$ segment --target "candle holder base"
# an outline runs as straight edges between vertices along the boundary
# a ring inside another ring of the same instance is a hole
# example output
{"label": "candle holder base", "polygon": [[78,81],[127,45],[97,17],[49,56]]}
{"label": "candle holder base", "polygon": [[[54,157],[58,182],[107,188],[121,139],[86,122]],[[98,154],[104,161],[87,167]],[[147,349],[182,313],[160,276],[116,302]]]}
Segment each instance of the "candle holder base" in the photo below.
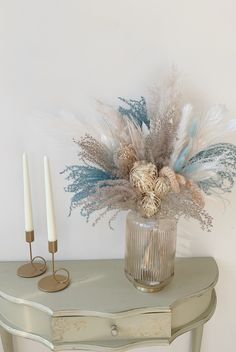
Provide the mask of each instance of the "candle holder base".
{"label": "candle holder base", "polygon": [[[56,292],[63,290],[70,285],[70,274],[68,270],[64,268],[60,268],[56,270],[55,269],[55,260],[54,256],[57,251],[57,240],[54,241],[49,241],[48,244],[49,251],[52,255],[52,275],[49,275],[41,279],[38,283],[38,288],[42,291],[51,293]],[[66,273],[66,276],[58,273],[58,272],[62,272]]]}
{"label": "candle holder base", "polygon": [[31,278],[39,276],[45,273],[47,269],[46,263],[44,259],[42,257],[44,263],[34,263],[33,261],[25,264],[19,267],[17,271],[17,275],[21,277],[27,278]]}
{"label": "candle holder base", "polygon": [[70,283],[69,277],[67,275],[67,277],[63,275],[57,274],[52,274],[54,275],[50,275],[43,278],[38,282],[38,288],[43,291],[46,292],[52,293],[53,292],[57,292],[65,289]]}
{"label": "candle holder base", "polygon": [[47,269],[47,267],[46,260],[41,256],[37,256],[33,257],[32,252],[32,243],[34,240],[34,231],[35,230],[25,231],[26,241],[29,244],[30,260],[29,262],[19,267],[17,271],[17,275],[24,278],[31,278],[39,276],[45,273]]}

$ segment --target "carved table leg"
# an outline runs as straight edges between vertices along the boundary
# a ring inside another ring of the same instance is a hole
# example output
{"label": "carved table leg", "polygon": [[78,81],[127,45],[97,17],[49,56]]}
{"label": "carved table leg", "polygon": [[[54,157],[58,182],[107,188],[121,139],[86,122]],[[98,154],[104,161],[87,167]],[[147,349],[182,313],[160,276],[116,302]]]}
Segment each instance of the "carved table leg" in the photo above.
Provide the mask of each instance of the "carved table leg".
{"label": "carved table leg", "polygon": [[203,331],[203,325],[200,325],[200,326],[192,330],[192,352],[200,352],[201,348],[201,344]]}
{"label": "carved table leg", "polygon": [[0,334],[2,342],[3,347],[3,351],[6,352],[14,352],[13,343],[12,335],[5,330],[1,327],[0,328]]}

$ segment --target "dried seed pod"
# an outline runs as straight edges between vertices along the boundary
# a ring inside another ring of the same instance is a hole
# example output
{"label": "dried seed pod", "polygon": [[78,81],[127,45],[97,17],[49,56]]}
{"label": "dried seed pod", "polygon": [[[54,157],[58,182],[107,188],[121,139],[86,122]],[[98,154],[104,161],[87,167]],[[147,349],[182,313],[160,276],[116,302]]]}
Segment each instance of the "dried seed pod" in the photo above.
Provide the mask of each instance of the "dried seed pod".
{"label": "dried seed pod", "polygon": [[137,157],[136,152],[132,144],[131,144],[123,146],[119,149],[115,156],[115,162],[118,167],[120,171],[121,175],[128,175],[135,162],[137,161]]}
{"label": "dried seed pod", "polygon": [[157,175],[157,169],[155,165],[151,163],[149,163],[142,161],[137,161],[139,162],[135,162],[133,167],[130,172],[130,181],[131,183],[139,192],[144,193],[155,190],[154,189],[155,182]]}
{"label": "dried seed pod", "polygon": [[167,193],[169,192],[170,188],[170,183],[166,177],[161,176],[156,179],[155,188],[154,186],[154,191],[157,197],[161,198],[160,199],[164,198]]}
{"label": "dried seed pod", "polygon": [[159,176],[166,176],[170,182],[171,188],[174,191],[172,192],[179,193],[180,191],[180,189],[178,181],[177,181],[175,173],[170,167],[166,166],[160,170]]}
{"label": "dried seed pod", "polygon": [[149,218],[153,216],[158,212],[161,202],[160,198],[156,196],[157,195],[153,192],[149,192],[149,193],[143,195],[141,200],[140,203],[141,206],[143,211],[144,216],[148,217]]}
{"label": "dried seed pod", "polygon": [[193,181],[189,180],[186,183],[186,187],[191,191],[193,203],[194,201],[199,207],[203,208],[205,204],[204,198],[200,189]]}
{"label": "dried seed pod", "polygon": [[177,174],[175,174],[176,178],[176,179],[180,186],[185,186],[186,184],[186,180],[184,176],[180,174],[175,173]]}

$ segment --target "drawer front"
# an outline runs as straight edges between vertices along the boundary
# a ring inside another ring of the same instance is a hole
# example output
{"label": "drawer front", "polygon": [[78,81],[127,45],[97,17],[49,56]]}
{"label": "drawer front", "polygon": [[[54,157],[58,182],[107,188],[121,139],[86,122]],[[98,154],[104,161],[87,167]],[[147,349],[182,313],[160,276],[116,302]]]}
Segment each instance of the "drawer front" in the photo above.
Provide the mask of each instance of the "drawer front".
{"label": "drawer front", "polygon": [[131,316],[110,318],[102,317],[95,317],[91,316],[87,317],[83,316],[65,317],[57,317],[53,318],[52,324],[53,340],[56,342],[78,342],[110,340],[119,340],[136,338],[135,339],[167,338],[171,336],[171,315],[167,311],[162,313],[152,313],[136,314]]}

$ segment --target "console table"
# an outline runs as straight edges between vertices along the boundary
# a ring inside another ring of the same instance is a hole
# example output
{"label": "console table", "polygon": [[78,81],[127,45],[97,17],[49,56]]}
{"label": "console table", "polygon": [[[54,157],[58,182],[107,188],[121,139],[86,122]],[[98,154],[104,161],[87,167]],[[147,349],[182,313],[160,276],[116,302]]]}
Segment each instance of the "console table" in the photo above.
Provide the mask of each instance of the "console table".
{"label": "console table", "polygon": [[57,267],[65,266],[70,272],[72,281],[70,286],[63,291],[55,293],[45,293],[37,289],[37,282],[41,277],[29,279],[20,278],[16,274],[16,270],[23,263],[19,262],[0,262],[0,326],[4,352],[13,352],[12,335],[16,335],[38,341],[44,344],[54,351],[67,350],[85,350],[102,352],[124,350],[141,346],[162,345],[169,344],[179,335],[192,330],[192,352],[200,352],[203,324],[212,317],[216,304],[216,297],[214,287],[217,281],[218,275],[217,265],[213,258],[204,257],[198,258],[176,258],[175,275],[170,284],[160,292],[152,293],[144,293],[134,288],[123,274],[123,260],[93,260],[63,261],[55,263]]}

